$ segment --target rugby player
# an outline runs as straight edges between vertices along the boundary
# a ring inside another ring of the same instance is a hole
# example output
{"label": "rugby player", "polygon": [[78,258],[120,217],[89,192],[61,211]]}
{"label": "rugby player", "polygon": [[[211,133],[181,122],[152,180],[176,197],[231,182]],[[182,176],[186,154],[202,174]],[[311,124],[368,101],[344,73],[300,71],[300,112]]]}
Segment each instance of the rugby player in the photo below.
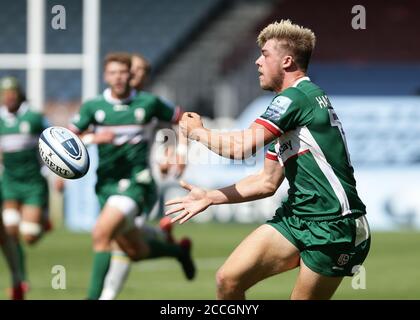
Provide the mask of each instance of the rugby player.
{"label": "rugby player", "polygon": [[[38,137],[48,125],[46,118],[41,114],[31,109],[26,101],[25,95],[17,79],[12,77],[6,77],[0,80],[0,87],[2,102],[2,106],[0,110],[0,147],[2,151],[4,168],[2,185],[3,203],[2,216],[7,233],[12,237],[19,253],[20,274],[26,281],[25,258],[24,250],[20,242],[20,234],[26,243],[31,245],[37,242],[50,227],[47,214],[48,188],[45,176],[49,172],[41,164],[38,154]],[[21,283],[27,288],[27,281]]]}
{"label": "rugby player", "polygon": [[[109,268],[105,278],[102,292],[99,298],[101,300],[114,300],[121,291],[130,271],[131,259],[118,247],[117,243],[113,243],[112,255]],[[155,198],[153,196],[143,211],[143,215],[136,217],[135,222],[136,227],[140,229],[148,239],[157,238],[171,243],[175,242],[172,230],[172,225],[169,217],[163,217],[159,223],[159,227],[155,227],[146,223],[146,216],[152,208],[155,202]],[[161,175],[164,179],[171,175],[178,177],[182,174],[185,168],[185,152],[181,152],[186,149],[186,141],[183,141],[183,145],[175,151],[173,146],[169,146],[164,152],[167,154],[160,155],[159,167]],[[151,71],[151,66],[144,56],[138,53],[131,55],[131,76],[130,85],[138,94],[142,94],[146,82]],[[155,132],[159,129],[172,129],[172,123],[160,121],[156,123],[154,130]],[[187,242],[192,241],[188,238],[184,237],[179,241],[185,246]],[[167,105],[179,111],[180,109],[167,102]],[[155,135],[152,134],[150,140],[155,142]],[[177,159],[172,159],[174,155]],[[176,151],[176,155],[172,154]]]}
{"label": "rugby player", "polygon": [[256,60],[261,88],[277,93],[266,110],[247,130],[227,133],[214,132],[204,128],[199,115],[192,113],[185,113],[180,124],[184,133],[191,139],[198,141],[221,156],[241,159],[251,155],[260,147],[270,144],[263,170],[228,187],[215,190],[206,190],[181,182],[182,187],[190,191],[188,195],[168,202],[177,205],[169,210],[166,214],[179,213],[172,221],[183,223],[212,205],[250,201],[273,195],[286,177],[289,183],[288,197],[277,210],[271,220],[259,227],[243,240],[217,272],[217,299],[244,299],[246,290],[263,279],[299,267],[297,279],[291,294],[292,299],[330,299],[344,277],[353,275],[366,258],[370,247],[370,235],[365,206],[359,197],[342,126],[325,91],[311,81],[306,73],[315,42],[315,35],[311,30],[294,24],[289,20],[283,20],[269,25],[262,30],[257,41],[261,49],[261,56]]}
{"label": "rugby player", "polygon": [[75,133],[81,134],[87,131],[92,124],[95,132],[85,134],[82,138],[86,144],[93,143],[98,144],[99,162],[97,172],[97,183],[95,189],[102,210],[92,232],[94,254],[91,279],[87,299],[99,299],[103,287],[104,279],[108,270],[111,258],[112,242],[115,240],[119,247],[133,261],[167,256],[178,259],[187,278],[192,279],[195,274],[195,268],[191,255],[191,242],[177,244],[155,238],[146,238],[143,231],[135,226],[135,218],[142,213],[155,195],[155,188],[148,163],[149,157],[149,126],[155,119],[176,122],[180,113],[169,107],[158,98],[148,93],[139,94],[130,88],[129,82],[131,78],[131,56],[125,53],[113,53],[106,56],[104,63],[104,79],[108,87],[101,95],[84,103],[70,126]]}

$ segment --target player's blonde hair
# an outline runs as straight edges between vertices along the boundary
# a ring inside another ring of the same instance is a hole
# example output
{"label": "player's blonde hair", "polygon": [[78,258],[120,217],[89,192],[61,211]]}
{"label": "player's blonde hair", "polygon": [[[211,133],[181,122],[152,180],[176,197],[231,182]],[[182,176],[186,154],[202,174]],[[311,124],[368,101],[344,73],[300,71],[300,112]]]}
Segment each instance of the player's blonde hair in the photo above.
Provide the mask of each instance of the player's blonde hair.
{"label": "player's blonde hair", "polygon": [[315,35],[313,31],[293,23],[289,19],[272,23],[263,29],[258,36],[257,41],[258,45],[262,48],[267,41],[271,39],[279,40],[284,49],[288,50],[293,57],[295,62],[299,68],[305,71],[307,70],[310,58],[315,45],[316,39]]}

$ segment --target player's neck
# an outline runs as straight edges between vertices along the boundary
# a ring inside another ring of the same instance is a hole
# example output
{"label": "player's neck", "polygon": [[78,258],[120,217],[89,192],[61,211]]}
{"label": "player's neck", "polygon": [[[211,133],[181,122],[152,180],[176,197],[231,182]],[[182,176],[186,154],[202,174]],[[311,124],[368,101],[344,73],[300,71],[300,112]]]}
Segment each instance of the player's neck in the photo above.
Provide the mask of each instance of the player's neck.
{"label": "player's neck", "polygon": [[128,99],[131,93],[131,91],[129,88],[127,91],[119,95],[113,91],[111,89],[111,97],[114,99],[122,101],[127,99],[127,97]]}
{"label": "player's neck", "polygon": [[20,105],[21,104],[17,104],[9,107],[7,107],[8,112],[12,114],[16,114],[18,112]]}
{"label": "player's neck", "polygon": [[296,81],[297,81],[301,78],[306,76],[306,75],[303,71],[299,70],[298,70],[291,73],[286,73],[284,79],[281,89],[278,91],[279,93],[290,87],[292,87]]}

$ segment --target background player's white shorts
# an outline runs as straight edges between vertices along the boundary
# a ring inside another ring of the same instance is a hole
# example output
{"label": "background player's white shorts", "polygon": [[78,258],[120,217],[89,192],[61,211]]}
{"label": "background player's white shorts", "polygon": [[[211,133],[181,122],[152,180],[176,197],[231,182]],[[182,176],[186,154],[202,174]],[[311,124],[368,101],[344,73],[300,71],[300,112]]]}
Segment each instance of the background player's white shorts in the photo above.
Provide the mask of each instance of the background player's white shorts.
{"label": "background player's white shorts", "polygon": [[125,218],[124,223],[120,231],[121,233],[125,233],[134,228],[135,226],[135,219],[139,211],[138,207],[135,201],[129,197],[121,195],[113,195],[108,198],[106,204],[115,208],[122,212]]}

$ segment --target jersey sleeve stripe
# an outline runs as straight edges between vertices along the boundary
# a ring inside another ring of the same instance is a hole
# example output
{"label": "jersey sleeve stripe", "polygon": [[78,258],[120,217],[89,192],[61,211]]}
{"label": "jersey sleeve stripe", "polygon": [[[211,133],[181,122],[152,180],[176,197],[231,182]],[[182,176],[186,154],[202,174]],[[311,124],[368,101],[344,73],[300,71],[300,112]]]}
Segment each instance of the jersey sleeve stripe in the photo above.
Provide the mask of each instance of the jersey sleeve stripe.
{"label": "jersey sleeve stripe", "polygon": [[278,161],[278,158],[276,154],[269,151],[267,152],[265,157],[270,160],[277,161]]}
{"label": "jersey sleeve stripe", "polygon": [[264,119],[260,117],[255,120],[255,122],[263,126],[268,130],[278,137],[283,133],[281,129],[273,123],[268,120]]}
{"label": "jersey sleeve stripe", "polygon": [[307,153],[308,152],[310,152],[310,149],[305,149],[307,150],[304,150],[300,152],[293,155],[286,159],[284,163],[287,164],[285,163],[291,159],[295,158]]}

